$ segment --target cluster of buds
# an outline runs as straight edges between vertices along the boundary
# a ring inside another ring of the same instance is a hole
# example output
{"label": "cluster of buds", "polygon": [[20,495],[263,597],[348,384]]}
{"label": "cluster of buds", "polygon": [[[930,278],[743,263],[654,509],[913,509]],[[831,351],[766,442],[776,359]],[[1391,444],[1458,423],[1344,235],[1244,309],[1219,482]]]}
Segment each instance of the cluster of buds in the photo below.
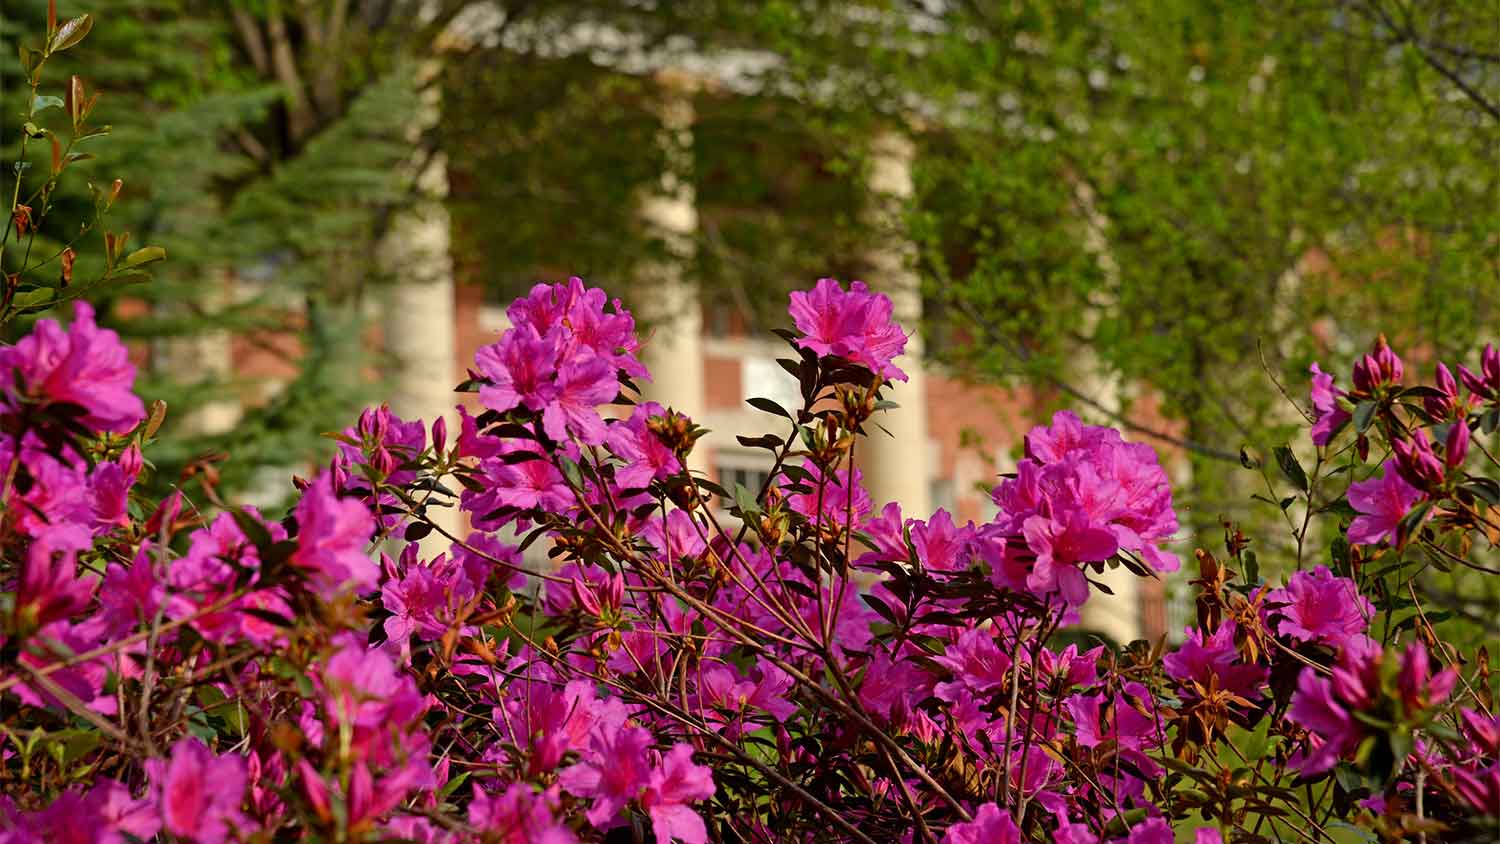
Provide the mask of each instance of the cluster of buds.
{"label": "cluster of buds", "polygon": [[837,466],[842,457],[852,449],[856,436],[851,426],[845,424],[847,418],[839,411],[830,410],[820,414],[816,422],[802,428],[803,442],[813,463],[826,469]]}
{"label": "cluster of buds", "polygon": [[382,477],[389,476],[399,466],[399,462],[386,446],[386,441],[389,430],[391,413],[388,405],[383,404],[378,408],[368,408],[361,413],[355,428],[359,441],[359,446],[366,458],[368,464]]}
{"label": "cluster of buds", "polygon": [[1357,397],[1376,397],[1387,388],[1399,385],[1404,375],[1404,366],[1401,360],[1390,347],[1384,335],[1378,335],[1374,349],[1362,357],[1353,367],[1352,376],[1354,390],[1350,395]]}
{"label": "cluster of buds", "polygon": [[1469,448],[1470,432],[1466,422],[1461,419],[1450,425],[1443,445],[1441,458],[1435,451],[1424,429],[1415,429],[1408,439],[1396,438],[1391,439],[1391,447],[1395,457],[1396,470],[1406,482],[1418,489],[1431,492],[1441,488],[1465,460]]}
{"label": "cluster of buds", "polygon": [[850,427],[856,429],[873,415],[877,407],[877,392],[874,386],[866,388],[845,384],[836,386],[836,396]]}
{"label": "cluster of buds", "polygon": [[693,449],[698,439],[708,431],[696,425],[691,418],[669,407],[662,415],[650,417],[647,421],[647,428],[685,464],[687,457]]}

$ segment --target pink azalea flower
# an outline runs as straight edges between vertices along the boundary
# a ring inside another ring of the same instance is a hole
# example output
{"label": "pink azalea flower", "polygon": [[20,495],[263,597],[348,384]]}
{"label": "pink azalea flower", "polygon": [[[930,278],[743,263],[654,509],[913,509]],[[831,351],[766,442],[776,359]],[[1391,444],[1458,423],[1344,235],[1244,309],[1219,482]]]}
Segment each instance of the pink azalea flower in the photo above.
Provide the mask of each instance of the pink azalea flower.
{"label": "pink azalea flower", "polygon": [[53,621],[69,618],[87,606],[98,583],[97,577],[77,577],[77,552],[91,548],[92,543],[88,531],[80,526],[64,524],[47,530],[33,539],[18,581],[16,597],[16,615],[33,628],[45,626]]}
{"label": "pink azalea flower", "polygon": [[[130,363],[127,349],[113,330],[97,328],[92,307],[83,301],[75,301],[73,324],[66,331],[53,319],[39,320],[31,333],[11,347],[0,349],[0,376],[7,385],[20,381],[27,396],[46,404],[73,405],[84,410],[80,422],[90,429],[121,434],[135,427],[145,416],[144,405],[132,391],[136,368]],[[9,411],[16,412],[20,409],[7,394],[3,401]]]}
{"label": "pink azalea flower", "polygon": [[1314,749],[1301,761],[1300,770],[1304,776],[1313,776],[1332,768],[1340,758],[1353,750],[1365,736],[1367,728],[1351,713],[1371,704],[1377,691],[1380,654],[1378,647],[1367,640],[1358,640],[1342,650],[1333,677],[1324,678],[1311,668],[1304,668],[1298,679],[1297,689],[1287,715],[1291,720],[1310,731],[1314,737]]}
{"label": "pink azalea flower", "polygon": [[1218,688],[1253,701],[1261,696],[1260,687],[1267,678],[1267,670],[1260,666],[1243,664],[1234,643],[1236,625],[1233,621],[1224,623],[1213,635],[1205,637],[1200,628],[1188,628],[1186,637],[1179,649],[1163,658],[1163,666],[1167,674],[1185,684],[1195,682],[1207,688],[1214,682]]}
{"label": "pink azalea flower", "polygon": [[1079,564],[1104,560],[1120,552],[1134,554],[1157,571],[1175,571],[1181,563],[1159,545],[1175,533],[1179,524],[1172,506],[1170,484],[1152,449],[1144,444],[1123,442],[1117,430],[1083,424],[1074,413],[1058,412],[1049,426],[1038,426],[1026,435],[1026,458],[1019,463],[1015,474],[994,489],[992,497],[1000,511],[995,520],[978,531],[977,551],[989,564],[995,585],[1043,596],[1061,594],[1066,609],[1074,609],[1088,598],[1088,582]]}
{"label": "pink azalea flower", "polygon": [[1160,817],[1149,817],[1131,828],[1127,838],[1128,844],[1174,844],[1175,838],[1171,825],[1164,819]]}
{"label": "pink azalea flower", "polygon": [[204,844],[221,844],[229,838],[231,831],[239,829],[244,819],[240,811],[246,780],[246,764],[242,757],[234,755],[216,756],[196,737],[188,736],[173,744],[169,760],[149,759],[146,763],[147,774],[161,814],[163,829],[172,835]]}
{"label": "pink azalea flower", "polygon": [[594,827],[600,827],[616,817],[625,806],[638,797],[651,779],[651,772],[647,757],[647,750],[653,741],[650,732],[641,728],[602,724],[592,735],[588,750],[582,761],[560,772],[558,781],[562,788],[575,796],[594,800],[585,816]]}
{"label": "pink azalea flower", "polygon": [[101,822],[97,844],[123,844],[128,840],[148,840],[157,833],[161,825],[160,816],[149,800],[132,798],[129,789],[113,779],[99,779],[84,798],[88,804],[99,813]]}
{"label": "pink azalea flower", "polygon": [[365,549],[376,526],[370,512],[359,500],[339,498],[334,492],[329,477],[325,472],[306,489],[295,510],[299,529],[296,549],[290,561],[308,573],[312,586],[322,598],[331,599],[346,587],[362,593],[375,589],[379,579],[379,569]]}
{"label": "pink azalea flower", "polygon": [[[859,690],[859,698],[868,711],[890,718],[898,709],[905,708],[907,704],[926,695],[932,687],[932,679],[928,673],[908,659],[893,659],[883,651],[875,654],[864,674]],[[948,693],[956,699],[962,691],[962,684]],[[962,682],[955,680],[955,685]]]}
{"label": "pink azalea flower", "polygon": [[502,844],[575,844],[578,838],[557,815],[559,801],[556,787],[538,794],[528,784],[516,782],[499,794],[489,794],[475,784],[473,798],[468,807],[468,823],[483,835],[484,840]]}
{"label": "pink azalea flower", "polygon": [[950,513],[945,509],[939,508],[927,522],[913,520],[910,524],[911,540],[918,559],[924,568],[930,571],[955,571],[967,568],[971,555],[970,549],[975,533],[972,522],[961,529],[956,526]]}
{"label": "pink azalea flower", "polygon": [[591,731],[599,721],[603,712],[591,682],[578,680],[571,682],[561,689],[549,682],[513,683],[508,690],[510,696],[496,712],[495,722],[511,742],[529,755],[528,772],[534,774],[549,773],[555,769],[567,753],[587,749]]}
{"label": "pink azalea flower", "polygon": [[870,292],[863,282],[853,281],[847,293],[837,280],[826,278],[818,280],[812,291],[791,292],[789,312],[797,328],[805,335],[797,340],[798,345],[823,356],[833,355],[863,365],[887,380],[907,380],[906,374],[891,362],[905,349],[907,336],[893,320],[893,306],[888,296]]}
{"label": "pink azalea flower", "polygon": [[1285,588],[1271,591],[1267,596],[1267,605],[1282,604],[1282,609],[1275,611],[1282,617],[1276,630],[1299,641],[1326,644],[1337,650],[1347,647],[1351,642],[1363,640],[1374,608],[1351,580],[1333,575],[1326,566],[1318,566],[1310,572],[1294,572]]}
{"label": "pink azalea flower", "polygon": [[1028,517],[1021,527],[1028,546],[1036,556],[1033,570],[1026,584],[1038,594],[1060,593],[1065,602],[1075,606],[1086,602],[1088,594],[1088,582],[1079,564],[1106,560],[1119,550],[1119,544],[1112,533],[1097,526],[1080,510],[1073,510],[1056,519],[1039,515]]}
{"label": "pink azalea flower", "polygon": [[951,682],[937,683],[934,692],[939,699],[956,703],[964,695],[984,696],[1005,686],[1009,680],[1011,659],[997,644],[992,632],[975,628],[970,628],[963,631],[943,655],[932,659],[935,663],[951,671],[955,677]]}
{"label": "pink azalea flower", "polygon": [[702,819],[688,804],[711,797],[715,790],[711,768],[692,763],[693,747],[680,742],[670,750],[651,771],[646,788],[640,799],[641,805],[651,819],[656,840],[662,844],[672,841],[681,841],[685,844],[706,844],[707,832]]}
{"label": "pink azalea flower", "polygon": [[509,329],[499,342],[479,349],[474,359],[479,373],[491,382],[480,387],[480,401],[485,407],[504,413],[522,404],[533,411],[543,411],[556,396],[557,336],[549,333],[545,335],[529,327]]}
{"label": "pink azalea flower", "polygon": [[497,530],[517,519],[516,514],[500,515],[501,508],[512,508],[522,511],[537,509],[553,513],[562,512],[574,502],[574,496],[561,472],[547,459],[540,455],[535,459],[519,459],[520,455],[537,453],[533,443],[506,443],[502,449],[503,454],[518,462],[510,462],[504,457],[492,457],[481,461],[478,470],[478,479],[484,487],[483,491],[463,490],[460,501],[462,509],[472,514],[474,527],[481,530]]}
{"label": "pink azalea flower", "polygon": [[506,311],[514,326],[531,328],[543,335],[556,328],[565,328],[560,356],[565,359],[593,356],[605,359],[613,370],[623,370],[630,378],[646,378],[649,373],[636,357],[640,344],[636,337],[634,320],[618,299],[610,300],[603,289],[589,288],[579,277],[570,277],[565,284],[536,284],[527,296],[512,303]]}
{"label": "pink azalea flower", "polygon": [[[851,514],[856,525],[867,517],[873,508],[873,502],[868,492],[862,487],[862,472],[856,466],[852,470],[852,490],[850,469],[837,470],[822,483],[821,498],[821,524],[842,528],[848,526]],[[814,464],[807,462],[804,467],[812,477],[799,481],[800,485],[808,488],[809,492],[790,492],[787,501],[791,509],[815,521],[819,520],[818,506],[820,501],[819,485],[823,474]]]}
{"label": "pink azalea flower", "polygon": [[1334,378],[1320,369],[1317,363],[1313,363],[1310,368],[1312,375],[1311,399],[1316,415],[1316,419],[1311,431],[1312,442],[1318,446],[1327,445],[1340,428],[1351,419],[1351,414],[1337,405],[1337,397],[1345,393],[1333,386]]}
{"label": "pink azalea flower", "polygon": [[424,641],[438,641],[453,625],[461,611],[476,599],[476,588],[460,565],[441,554],[428,564],[409,565],[401,579],[387,579],[381,588],[381,604],[393,614],[384,622],[383,629],[389,639],[404,644],[413,635]]}
{"label": "pink azalea flower", "polygon": [[413,681],[399,670],[389,654],[378,648],[368,647],[350,632],[337,636],[332,643],[337,649],[322,667],[320,677],[325,708],[333,721],[367,732],[378,732],[414,722],[427,708],[426,700],[417,690]]}
{"label": "pink azalea flower", "polygon": [[957,823],[950,826],[941,840],[941,844],[1021,844],[1023,838],[1008,810],[999,808],[995,803],[985,803],[975,812],[973,821]]}
{"label": "pink azalea flower", "polygon": [[602,358],[595,357],[564,363],[559,369],[556,379],[556,395],[546,406],[543,415],[544,428],[549,438],[563,442],[570,433],[577,437],[579,442],[585,445],[598,445],[605,441],[607,430],[597,408],[613,401],[619,392],[619,386],[614,369]]}
{"label": "pink azalea flower", "polygon": [[636,406],[628,420],[622,424],[610,426],[609,449],[623,462],[616,468],[615,479],[621,488],[644,488],[654,480],[662,480],[680,473],[682,467],[677,457],[647,425],[649,419],[667,413],[662,406],[654,402],[646,402]]}

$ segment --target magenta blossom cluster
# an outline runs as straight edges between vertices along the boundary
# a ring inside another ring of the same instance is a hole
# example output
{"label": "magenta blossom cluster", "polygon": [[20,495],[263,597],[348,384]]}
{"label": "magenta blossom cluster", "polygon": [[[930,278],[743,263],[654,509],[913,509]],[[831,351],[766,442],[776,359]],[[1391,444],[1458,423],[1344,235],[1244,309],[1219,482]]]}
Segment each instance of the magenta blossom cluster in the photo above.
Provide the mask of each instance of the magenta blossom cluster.
{"label": "magenta blossom cluster", "polygon": [[648,373],[635,356],[639,346],[634,334],[634,320],[616,301],[608,308],[604,291],[588,287],[576,276],[565,285],[537,285],[526,298],[515,301],[506,312],[512,324],[497,343],[481,348],[475,358],[476,371],[487,381],[479,392],[482,405],[501,413],[522,405],[540,415],[548,437],[562,443],[572,436],[585,446],[602,444],[606,430],[597,408],[613,401],[619,390],[617,373],[643,379]]}
{"label": "magenta blossom cluster", "polygon": [[852,281],[847,292],[836,279],[825,278],[819,280],[811,291],[790,293],[790,313],[797,328],[804,335],[797,340],[798,345],[819,355],[840,357],[863,366],[884,379],[906,381],[908,376],[892,362],[905,350],[907,335],[893,319],[893,303],[887,295],[873,292],[861,281]]}
{"label": "magenta blossom cluster", "polygon": [[1125,442],[1114,429],[1083,424],[1074,413],[1058,412],[1050,427],[1036,427],[1026,437],[1026,457],[1018,464],[1015,477],[1002,482],[992,493],[1001,515],[981,532],[987,541],[981,546],[998,586],[1056,598],[1074,608],[1087,600],[1089,589],[1085,568],[1121,554],[1133,554],[1156,571],[1173,572],[1181,565],[1175,555],[1161,548],[1161,543],[1172,538],[1178,526],[1169,483],[1153,449],[1143,444]]}
{"label": "magenta blossom cluster", "polygon": [[1365,738],[1372,735],[1378,721],[1371,715],[1390,717],[1388,730],[1408,729],[1431,709],[1445,702],[1459,679],[1451,668],[1432,675],[1427,649],[1419,642],[1411,645],[1402,655],[1393,690],[1383,681],[1382,668],[1387,656],[1375,642],[1358,640],[1341,651],[1339,658],[1327,678],[1312,670],[1301,673],[1288,717],[1311,732],[1314,747],[1303,759],[1299,768],[1304,775],[1319,774],[1334,766],[1340,758],[1352,754]]}
{"label": "magenta blossom cluster", "polygon": [[[778,416],[792,430],[763,437],[771,477],[760,489],[729,492],[690,470],[700,428],[676,411],[634,398],[640,367],[632,317],[600,291],[577,281],[539,286],[509,309],[512,327],[479,354],[455,432],[373,407],[342,432],[330,464],[295,483],[296,501],[281,515],[246,507],[205,510],[189,487],[154,501],[140,489],[154,429],[144,421],[124,346],[83,308],[67,330],[50,321],[0,356],[13,373],[0,390],[0,460],[7,468],[0,525],[0,722],[15,739],[0,749],[0,774],[17,787],[0,800],[0,844],[47,841],[411,840],[426,844],[758,841],[1163,844],[1189,834],[1200,844],[1244,839],[1261,821],[1207,794],[1222,782],[1279,808],[1263,824],[1289,836],[1297,791],[1244,780],[1234,753],[1257,730],[1279,749],[1254,763],[1270,783],[1324,778],[1372,829],[1405,829],[1400,807],[1419,788],[1426,822],[1479,830],[1500,789],[1500,726],[1451,653],[1397,640],[1440,642],[1423,612],[1392,626],[1390,593],[1369,588],[1368,564],[1390,544],[1441,539],[1431,532],[1482,523],[1485,486],[1466,460],[1469,435],[1484,435],[1482,393],[1436,390],[1405,396],[1401,361],[1385,346],[1361,361],[1349,395],[1322,383],[1319,409],[1376,401],[1371,431],[1395,439],[1383,474],[1347,486],[1355,517],[1333,566],[1297,566],[1281,587],[1235,580],[1249,562],[1245,539],[1230,531],[1225,564],[1200,548],[1196,623],[1177,645],[1114,647],[1075,627],[1094,572],[1118,565],[1143,578],[1175,570],[1178,522],[1165,472],[1152,449],[1064,412],[1027,434],[1025,459],[992,492],[998,513],[983,525],[876,501],[864,487],[856,439],[879,412],[906,337],[885,297],[827,280],[792,299],[802,407]],[[433,516],[455,508],[469,523],[457,532]],[[1396,417],[1420,395],[1422,420]]]}

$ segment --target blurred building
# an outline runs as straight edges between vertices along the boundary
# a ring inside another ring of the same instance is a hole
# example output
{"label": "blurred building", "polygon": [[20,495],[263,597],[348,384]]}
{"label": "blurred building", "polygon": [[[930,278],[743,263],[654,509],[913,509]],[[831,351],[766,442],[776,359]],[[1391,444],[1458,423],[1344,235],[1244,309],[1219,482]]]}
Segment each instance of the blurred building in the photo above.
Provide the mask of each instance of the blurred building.
{"label": "blurred building", "polygon": [[[655,376],[644,395],[692,417],[713,432],[701,442],[694,468],[731,489],[738,483],[755,490],[765,479],[772,460],[765,451],[743,447],[735,437],[763,434],[780,421],[745,404],[747,399],[766,396],[791,409],[801,404],[795,381],[775,361],[790,352],[773,334],[750,331],[736,309],[704,303],[682,269],[689,261],[663,261],[644,270],[622,291],[617,279],[589,279],[632,302],[649,331],[641,355]],[[1045,419],[1055,397],[970,383],[924,358],[921,335],[911,334],[906,355],[897,361],[911,379],[895,385],[888,396],[900,406],[876,420],[890,435],[877,430],[859,444],[856,458],[877,511],[888,501],[899,502],[907,518],[926,518],[935,508],[946,508],[959,523],[987,521],[995,512],[987,491],[1012,469],[1026,430]],[[494,341],[507,326],[505,305],[474,257],[454,253],[453,223],[445,206],[449,175],[447,161],[440,155],[424,159],[412,177],[426,199],[393,225],[386,261],[397,279],[379,306],[378,328],[371,340],[392,363],[385,375],[393,410],[406,418],[452,416],[452,386],[464,380],[478,348]],[[1084,609],[1083,624],[1121,643],[1166,632],[1165,592],[1160,581],[1143,582],[1119,568],[1103,575],[1115,595],[1096,594]],[[900,232],[898,209],[911,197],[914,145],[909,138],[889,132],[874,139],[868,176],[868,214],[876,231]],[[912,332],[921,320],[923,304],[911,246],[895,233],[868,245],[858,264],[868,268],[863,280],[894,300],[897,318]],[[694,188],[669,173],[638,197],[638,213],[677,253],[690,250],[700,222]],[[694,93],[704,80],[673,68],[654,74],[662,97],[654,108],[672,149],[692,149]],[[237,341],[188,350],[202,365],[244,373],[267,367],[264,351]],[[1104,407],[1119,407],[1118,386],[1098,378],[1087,386]],[[233,426],[233,408],[216,408],[204,428]],[[437,102],[424,120],[437,120]]]}

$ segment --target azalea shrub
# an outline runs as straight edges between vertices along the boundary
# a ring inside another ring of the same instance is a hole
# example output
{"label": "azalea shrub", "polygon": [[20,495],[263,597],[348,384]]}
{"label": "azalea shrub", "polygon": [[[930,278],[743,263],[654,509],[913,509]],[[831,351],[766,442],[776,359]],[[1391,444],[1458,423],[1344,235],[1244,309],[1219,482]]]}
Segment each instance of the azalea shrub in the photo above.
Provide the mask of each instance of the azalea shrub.
{"label": "azalea shrub", "polygon": [[1500,424],[1500,351],[1486,346],[1475,369],[1438,363],[1432,385],[1409,384],[1401,358],[1383,341],[1351,367],[1348,391],[1313,367],[1309,443],[1276,449],[1267,481],[1295,542],[1263,560],[1238,526],[1192,556],[1196,617],[1178,641],[1104,645],[1075,631],[1106,567],[1158,579],[1183,567],[1167,546],[1181,536],[1168,478],[1152,448],[1063,412],[1026,435],[1024,459],[992,489],[998,515],[981,525],[873,501],[861,482],[862,445],[878,428],[907,338],[885,295],[827,279],[791,297],[785,368],[800,386],[800,407],[755,400],[769,431],[742,444],[765,451],[769,477],[758,489],[725,489],[690,467],[703,430],[683,414],[639,398],[647,378],[633,317],[615,299],[576,278],[537,287],[509,307],[511,327],[477,354],[454,428],[371,408],[337,436],[337,455],[295,484],[297,502],[284,514],[143,492],[164,411],[146,411],[126,348],[81,300],[0,351],[0,842],[84,841],[759,842],[1033,842],[1492,841],[1500,830],[1500,725],[1483,633],[1494,621],[1464,595],[1432,588],[1433,570],[1464,583],[1500,574],[1496,431]]}

